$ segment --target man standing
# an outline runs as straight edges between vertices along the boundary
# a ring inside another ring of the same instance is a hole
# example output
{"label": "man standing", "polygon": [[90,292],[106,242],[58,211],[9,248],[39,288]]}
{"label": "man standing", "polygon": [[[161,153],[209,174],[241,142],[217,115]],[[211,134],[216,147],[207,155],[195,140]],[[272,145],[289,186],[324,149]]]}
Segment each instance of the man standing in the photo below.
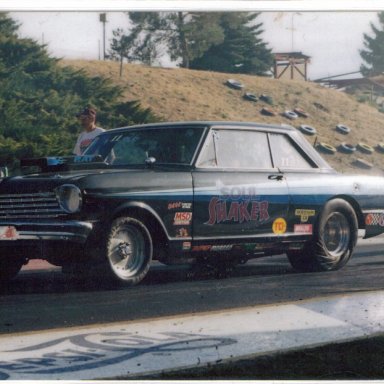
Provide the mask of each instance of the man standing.
{"label": "man standing", "polygon": [[72,154],[78,155],[82,155],[85,150],[99,134],[105,131],[104,129],[96,126],[96,110],[91,107],[87,107],[75,116],[78,117],[83,130],[79,135]]}

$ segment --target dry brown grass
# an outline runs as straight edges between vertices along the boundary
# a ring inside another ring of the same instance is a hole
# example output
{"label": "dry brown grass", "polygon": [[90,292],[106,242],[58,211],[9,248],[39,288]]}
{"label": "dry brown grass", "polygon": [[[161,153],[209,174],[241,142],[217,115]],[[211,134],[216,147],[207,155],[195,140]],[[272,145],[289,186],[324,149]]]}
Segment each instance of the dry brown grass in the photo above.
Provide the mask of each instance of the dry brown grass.
{"label": "dry brown grass", "polygon": [[[357,102],[352,96],[332,89],[326,89],[314,83],[300,81],[280,80],[247,75],[236,75],[203,71],[198,71],[175,68],[171,69],[150,67],[125,63],[122,77],[119,76],[119,63],[107,61],[61,61],[61,65],[70,65],[77,69],[83,68],[92,76],[104,75],[123,88],[125,100],[140,100],[142,106],[151,108],[154,113],[166,121],[201,120],[253,121],[257,122],[290,124],[298,128],[302,124],[311,125],[317,129],[317,139],[337,147],[342,141],[353,145],[363,142],[374,147],[380,142],[384,141],[384,115],[371,106]],[[384,155],[376,151],[370,155],[358,152],[348,155],[337,152],[335,155],[324,155],[328,162],[338,170],[343,172],[369,172],[354,167],[352,162],[358,157],[373,163],[374,167],[370,172],[384,173]],[[277,115],[270,117],[262,115],[259,111],[268,104],[260,101],[256,103],[244,100],[242,96],[244,92],[251,92],[257,95],[266,94],[272,97]],[[281,115],[286,110],[290,110],[299,107],[310,113],[310,117],[291,121]],[[224,84],[230,77],[242,82],[245,86],[244,90],[234,90]],[[336,124],[344,124],[351,128],[351,133],[344,136],[335,130]],[[308,140],[313,143],[315,137],[307,136]]]}

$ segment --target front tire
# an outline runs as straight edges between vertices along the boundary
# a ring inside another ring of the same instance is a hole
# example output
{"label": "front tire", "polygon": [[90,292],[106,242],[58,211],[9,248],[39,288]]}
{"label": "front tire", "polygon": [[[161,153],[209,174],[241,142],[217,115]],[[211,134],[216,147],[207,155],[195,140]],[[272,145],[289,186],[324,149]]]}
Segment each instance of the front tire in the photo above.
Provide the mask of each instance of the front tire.
{"label": "front tire", "polygon": [[358,229],[357,217],[353,209],[349,203],[342,199],[335,199],[328,202],[324,207],[314,228],[314,232],[312,240],[300,251],[290,251],[286,253],[293,268],[301,272],[324,271],[330,271],[342,268],[348,261],[352,255],[355,246],[357,241]]}
{"label": "front tire", "polygon": [[113,221],[106,239],[106,257],[108,261],[110,276],[116,281],[128,285],[138,284],[146,275],[149,269],[152,259],[153,249],[152,238],[146,226],[140,221],[134,218],[128,217],[120,217]]}
{"label": "front tire", "polygon": [[5,256],[7,257],[2,256],[1,258],[0,256],[0,284],[2,284],[6,283],[15,277],[18,273],[24,264],[24,259],[19,257],[13,256]]}

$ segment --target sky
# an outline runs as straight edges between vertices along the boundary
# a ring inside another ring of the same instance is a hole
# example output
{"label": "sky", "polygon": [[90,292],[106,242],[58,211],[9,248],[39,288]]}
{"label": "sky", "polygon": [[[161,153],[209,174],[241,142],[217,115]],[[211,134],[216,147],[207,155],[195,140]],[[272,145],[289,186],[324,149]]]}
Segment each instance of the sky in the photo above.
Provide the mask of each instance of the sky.
{"label": "sky", "polygon": [[[372,35],[371,22],[377,24],[377,11],[371,11],[359,10],[357,11],[263,11],[256,21],[262,22],[264,31],[262,38],[273,52],[281,52],[298,51],[311,57],[311,61],[308,67],[308,76],[311,80],[358,71],[362,62],[359,52],[363,47],[363,33]],[[64,11],[50,12],[32,11],[26,12],[19,11],[8,14],[14,19],[20,23],[19,36],[28,37],[47,45],[48,52],[56,57],[72,59],[98,59],[103,57],[103,25],[99,19],[100,12],[92,11]],[[107,51],[114,28],[122,28],[127,31],[129,27],[127,15],[120,11],[106,11],[107,21],[105,27],[106,43]],[[166,60],[161,64],[168,67],[173,64]]]}

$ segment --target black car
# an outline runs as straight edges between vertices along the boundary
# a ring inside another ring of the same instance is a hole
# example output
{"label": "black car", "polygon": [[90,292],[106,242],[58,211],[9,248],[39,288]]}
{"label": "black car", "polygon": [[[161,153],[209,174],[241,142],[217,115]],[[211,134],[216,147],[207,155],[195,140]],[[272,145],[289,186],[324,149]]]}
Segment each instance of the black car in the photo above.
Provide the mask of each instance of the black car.
{"label": "black car", "polygon": [[103,277],[129,284],[139,283],[149,270],[152,259],[166,264],[187,263],[202,265],[229,266],[260,256],[286,253],[291,264],[297,271],[326,271],[338,269],[347,263],[356,244],[359,229],[365,238],[384,233],[384,179],[380,177],[343,175],[332,169],[294,127],[262,125],[251,123],[205,122],[181,122],[134,126],[110,130],[97,137],[82,157],[52,157],[22,160],[21,167],[34,173],[4,178],[0,184],[0,278],[3,282],[16,275],[24,263],[33,258],[45,259],[74,273],[94,274],[101,271]]}

